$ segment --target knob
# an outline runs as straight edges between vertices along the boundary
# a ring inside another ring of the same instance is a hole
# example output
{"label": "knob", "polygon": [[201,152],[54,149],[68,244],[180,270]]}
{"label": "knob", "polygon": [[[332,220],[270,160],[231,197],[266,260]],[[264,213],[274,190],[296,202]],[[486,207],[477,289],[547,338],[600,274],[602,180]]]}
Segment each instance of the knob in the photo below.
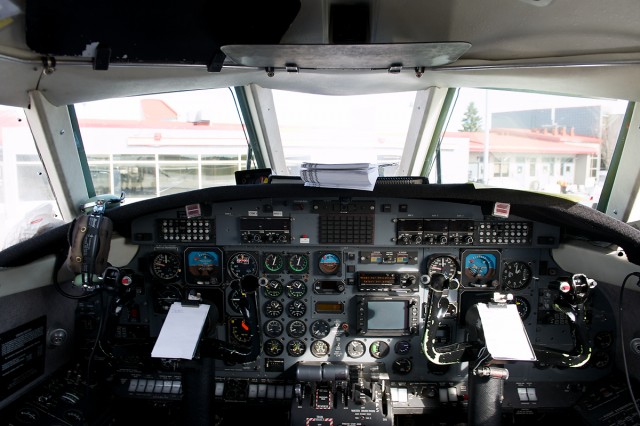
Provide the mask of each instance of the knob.
{"label": "knob", "polygon": [[448,241],[448,240],[447,236],[443,235],[438,238],[438,242],[443,245],[447,243]]}
{"label": "knob", "polygon": [[472,236],[469,236],[465,237],[465,243],[471,245],[469,244],[473,244],[474,240]]}

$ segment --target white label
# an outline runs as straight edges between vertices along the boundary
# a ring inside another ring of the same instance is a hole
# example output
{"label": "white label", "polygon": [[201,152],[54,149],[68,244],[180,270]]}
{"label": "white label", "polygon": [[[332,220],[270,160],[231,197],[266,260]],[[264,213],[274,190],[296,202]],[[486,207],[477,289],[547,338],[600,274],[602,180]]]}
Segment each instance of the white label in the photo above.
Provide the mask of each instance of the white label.
{"label": "white label", "polygon": [[258,215],[258,211],[249,211],[248,214],[248,216],[257,217]]}
{"label": "white label", "polygon": [[300,238],[300,244],[308,244],[310,243],[310,239],[308,237],[306,238]]}
{"label": "white label", "polygon": [[283,212],[281,211],[273,211],[273,216],[276,217],[281,217],[283,216]]}

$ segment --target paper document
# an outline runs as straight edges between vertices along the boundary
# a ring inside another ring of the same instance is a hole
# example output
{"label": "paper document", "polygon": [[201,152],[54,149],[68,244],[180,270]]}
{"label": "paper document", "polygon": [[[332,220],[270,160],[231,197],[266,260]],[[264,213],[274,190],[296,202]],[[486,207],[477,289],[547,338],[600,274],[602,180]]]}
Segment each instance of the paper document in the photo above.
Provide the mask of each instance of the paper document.
{"label": "paper document", "polygon": [[209,305],[202,304],[198,306],[184,306],[179,302],[175,302],[170,309],[151,354],[155,358],[169,358],[192,359],[195,353],[202,330],[205,321],[209,310]]}
{"label": "paper document", "polygon": [[535,361],[536,357],[521,319],[515,304],[510,304],[499,306],[489,306],[484,303],[478,303],[478,310],[481,321],[487,348],[493,359],[500,360],[506,360]]}
{"label": "paper document", "polygon": [[352,189],[369,190],[373,190],[378,176],[378,168],[377,164],[361,163],[335,164],[309,163],[302,163],[300,171],[300,177],[305,182],[305,186]]}

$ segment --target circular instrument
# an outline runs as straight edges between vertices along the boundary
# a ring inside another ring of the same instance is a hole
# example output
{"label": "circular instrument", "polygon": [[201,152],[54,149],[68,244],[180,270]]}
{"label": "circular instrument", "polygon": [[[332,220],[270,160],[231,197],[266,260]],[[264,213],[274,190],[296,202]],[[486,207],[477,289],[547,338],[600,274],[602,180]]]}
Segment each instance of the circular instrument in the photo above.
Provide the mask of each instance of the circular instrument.
{"label": "circular instrument", "polygon": [[330,275],[336,274],[339,270],[341,262],[340,257],[333,253],[325,253],[319,258],[318,266],[321,272],[325,274]]}
{"label": "circular instrument", "polygon": [[517,307],[518,312],[522,320],[524,320],[529,316],[530,312],[530,305],[526,298],[519,296],[514,297],[514,301]]}
{"label": "circular instrument", "polygon": [[265,270],[271,273],[276,273],[282,270],[284,263],[284,259],[282,255],[278,253],[270,253],[265,256],[263,263]]}
{"label": "circular instrument", "polygon": [[182,271],[181,259],[177,254],[164,252],[162,253],[157,253],[153,256],[151,264],[151,272],[155,278],[157,278],[163,281],[174,281],[178,279],[180,274]]}
{"label": "circular instrument", "polygon": [[365,354],[366,350],[366,346],[363,341],[357,340],[353,340],[348,343],[346,349],[347,355],[352,358],[360,358]]}
{"label": "circular instrument", "polygon": [[389,353],[390,349],[388,344],[384,341],[378,340],[379,341],[374,341],[371,345],[369,349],[371,356],[378,359],[384,358]]}
{"label": "circular instrument", "polygon": [[295,299],[300,299],[306,294],[307,290],[306,284],[300,280],[294,280],[287,284],[286,289],[287,294],[290,298]]}
{"label": "circular instrument", "polygon": [[430,260],[427,270],[427,274],[430,275],[437,273],[442,274],[446,279],[450,279],[455,277],[458,271],[458,266],[456,261],[453,257],[449,256],[436,256]]}
{"label": "circular instrument", "polygon": [[298,338],[304,336],[306,332],[307,328],[306,324],[300,320],[293,320],[287,324],[286,331],[287,329],[287,334],[291,337]]}
{"label": "circular instrument", "polygon": [[466,276],[473,279],[491,279],[495,273],[496,267],[496,259],[495,255],[489,253],[485,254],[481,253],[476,253],[472,254],[468,254],[465,258],[464,265],[464,271]]}
{"label": "circular instrument", "polygon": [[272,318],[276,318],[282,315],[284,310],[283,304],[276,300],[271,300],[266,302],[264,306],[264,313],[266,317]]}
{"label": "circular instrument", "polygon": [[326,341],[322,340],[315,340],[311,345],[310,350],[312,354],[316,357],[323,357],[328,355],[330,351],[330,346]]}
{"label": "circular instrument", "polygon": [[284,329],[282,323],[277,320],[273,319],[266,322],[263,327],[264,333],[269,337],[277,337],[281,335]]}
{"label": "circular instrument", "polygon": [[409,353],[411,349],[411,344],[409,341],[405,340],[401,340],[396,343],[394,349],[396,354],[403,355],[405,355]]}
{"label": "circular instrument", "polygon": [[234,278],[239,279],[247,275],[258,275],[258,265],[256,260],[254,256],[250,254],[244,252],[240,252],[235,254],[228,260],[228,271],[230,275]]}
{"label": "circular instrument", "polygon": [[502,275],[502,283],[508,288],[515,290],[525,288],[529,284],[532,275],[530,267],[524,262],[518,261],[505,263]]}
{"label": "circular instrument", "polygon": [[289,316],[295,318],[299,318],[303,316],[306,312],[306,306],[303,302],[298,300],[294,300],[287,305],[287,312]]}
{"label": "circular instrument", "polygon": [[288,262],[288,266],[291,271],[295,273],[302,273],[308,271],[308,256],[304,254],[292,254],[289,258]]}
{"label": "circular instrument", "polygon": [[292,340],[287,343],[287,352],[290,356],[297,357],[302,356],[306,351],[306,347],[305,343],[300,340],[296,339]]}
{"label": "circular instrument", "polygon": [[313,337],[317,339],[321,339],[329,335],[331,326],[327,321],[323,320],[316,320],[311,324],[310,328],[310,332]]}
{"label": "circular instrument", "polygon": [[270,280],[264,287],[264,292],[266,296],[272,298],[276,298],[280,296],[284,292],[284,288],[283,283],[277,280]]}
{"label": "circular instrument", "polygon": [[283,343],[276,339],[269,339],[263,344],[264,353],[268,356],[274,357],[279,355],[283,352],[284,348]]}
{"label": "circular instrument", "polygon": [[397,373],[398,374],[405,375],[411,372],[412,368],[412,362],[410,359],[406,358],[399,358],[393,362],[392,367],[393,372]]}

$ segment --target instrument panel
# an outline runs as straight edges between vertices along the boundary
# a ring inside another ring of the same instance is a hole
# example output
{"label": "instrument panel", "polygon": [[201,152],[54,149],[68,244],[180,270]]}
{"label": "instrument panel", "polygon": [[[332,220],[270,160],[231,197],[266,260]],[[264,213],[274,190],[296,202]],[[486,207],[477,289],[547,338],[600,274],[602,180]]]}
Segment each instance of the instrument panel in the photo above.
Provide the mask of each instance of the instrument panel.
{"label": "instrument panel", "polygon": [[[216,360],[216,378],[223,390],[238,380],[280,383],[295,379],[296,367],[310,363],[383,364],[392,383],[453,383],[463,393],[468,373],[466,364],[438,365],[429,362],[422,351],[421,341],[425,331],[430,276],[442,274],[450,284],[447,290],[451,302],[436,335],[436,345],[446,346],[466,339],[466,313],[475,303],[488,301],[494,292],[510,293],[532,344],[546,344],[559,350],[569,350],[573,344],[567,323],[553,310],[554,284],[560,278],[580,271],[561,271],[550,253],[560,242],[559,227],[518,217],[496,217],[484,214],[480,206],[413,199],[323,199],[314,200],[266,199],[214,203],[197,211],[209,212],[206,217],[184,218],[186,210],[161,211],[133,221],[132,242],[141,246],[137,259],[130,265],[144,277],[145,296],[149,310],[145,318],[150,339],[158,335],[170,304],[180,300],[209,304],[216,307],[217,316],[205,333],[240,346],[248,344],[250,336],[238,305],[239,295],[232,283],[252,274],[258,278],[257,304],[259,313],[260,353],[256,361],[237,364]],[[564,380],[583,380],[604,377],[611,368],[611,347],[601,346],[586,369],[567,369]],[[529,362],[515,362],[509,369],[513,382],[527,383],[549,380],[545,367]],[[606,322],[591,325],[590,335],[612,340],[615,333]],[[608,315],[608,304],[596,297],[591,305],[595,315]]]}

